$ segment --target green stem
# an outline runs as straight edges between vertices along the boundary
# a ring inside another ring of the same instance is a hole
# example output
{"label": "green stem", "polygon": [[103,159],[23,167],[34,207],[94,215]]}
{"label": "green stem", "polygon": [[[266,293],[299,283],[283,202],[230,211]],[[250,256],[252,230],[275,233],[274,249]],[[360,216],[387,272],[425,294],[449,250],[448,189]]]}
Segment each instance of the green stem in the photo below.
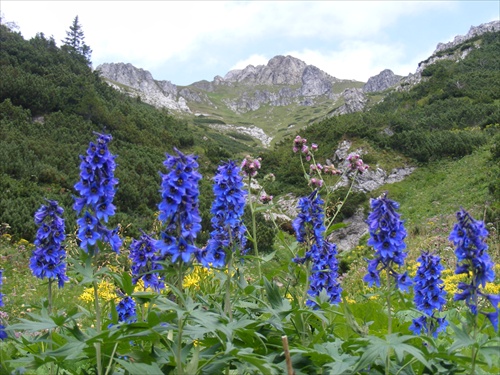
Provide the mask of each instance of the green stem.
{"label": "green stem", "polygon": [[254,203],[253,203],[251,195],[251,177],[249,174],[248,185],[248,190],[249,206],[251,211],[252,223],[252,231],[253,247],[255,256],[257,261],[258,277],[259,283],[263,282],[262,281],[262,274],[260,261],[257,240],[257,228],[256,223]]}
{"label": "green stem", "polygon": [[[101,309],[99,301],[98,288],[98,284],[96,280],[93,281],[94,297],[94,303],[96,318],[96,329],[98,336],[101,332]],[[98,375],[102,375],[102,367],[101,350],[101,346],[100,342],[95,342],[96,353],[97,371]]]}
{"label": "green stem", "polygon": [[341,210],[343,206],[351,192],[354,184],[355,183],[358,172],[357,170],[356,170],[351,183],[348,191],[343,201],[341,202],[332,218],[328,221],[327,225],[325,225],[325,232],[328,232],[329,227],[332,225],[335,219]]}
{"label": "green stem", "polygon": [[233,318],[231,304],[231,288],[232,268],[233,258],[231,252],[228,252],[229,259],[228,262],[228,270],[226,290],[225,296],[224,311],[227,316],[228,316],[231,322]]}
{"label": "green stem", "polygon": [[[184,324],[183,318],[183,314],[182,312],[178,319],[178,332],[176,354],[175,352],[176,359],[177,375],[184,375],[182,360],[182,348],[183,322]],[[183,262],[179,260],[178,265],[178,289],[180,294],[184,293],[183,292],[183,281],[184,277]],[[180,307],[184,307],[183,299],[178,298],[178,304]]]}
{"label": "green stem", "polygon": [[[478,350],[476,347],[473,347],[472,352],[472,356],[471,360],[472,362],[471,375],[475,375],[475,367]],[[476,344],[477,341],[477,334],[478,322],[478,318],[477,313],[475,316],[474,314],[473,331],[473,339]],[[473,302],[477,308],[478,305],[478,295],[476,291],[473,295]],[[477,288],[474,289],[477,290]]]}
{"label": "green stem", "polygon": [[[48,303],[47,310],[49,317],[52,313],[52,306],[53,300],[52,291],[52,287],[53,279],[49,277],[48,284]],[[53,335],[53,329],[50,329],[50,335],[51,339],[49,342],[48,349],[51,350],[53,349],[53,345],[52,347],[53,341],[52,337]],[[50,363],[50,374],[53,374],[53,363]]]}
{"label": "green stem", "polygon": [[47,311],[48,309],[48,314],[51,315],[52,313],[52,305],[53,301],[52,290],[52,284],[54,280],[51,278],[49,278],[48,285],[48,306]]}
{"label": "green stem", "polygon": [[179,320],[178,325],[179,325],[177,341],[176,355],[176,359],[177,375],[184,375],[183,369],[182,358],[182,341],[183,321],[183,317],[182,315],[178,318]]}
{"label": "green stem", "polygon": [[112,367],[112,361],[116,352],[116,351],[118,344],[119,343],[115,343],[112,353],[110,357],[109,363],[105,373],[105,375],[108,375],[109,372]]}
{"label": "green stem", "polygon": [[[387,301],[388,319],[388,335],[392,335],[392,321],[391,300],[391,291],[390,272],[388,268],[386,268],[387,282],[386,297]],[[386,363],[385,374],[388,375],[390,374],[390,358],[392,354],[392,350],[390,348],[388,354],[387,352]]]}

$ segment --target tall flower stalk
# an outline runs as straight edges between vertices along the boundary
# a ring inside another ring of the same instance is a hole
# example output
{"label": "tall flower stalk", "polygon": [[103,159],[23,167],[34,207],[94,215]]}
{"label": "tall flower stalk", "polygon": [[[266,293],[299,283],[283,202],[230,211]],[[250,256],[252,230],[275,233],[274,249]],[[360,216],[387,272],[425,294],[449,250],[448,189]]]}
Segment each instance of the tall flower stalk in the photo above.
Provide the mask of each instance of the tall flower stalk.
{"label": "tall flower stalk", "polygon": [[35,224],[39,227],[37,231],[34,243],[35,248],[30,259],[30,267],[34,276],[43,279],[48,278],[48,310],[50,315],[52,308],[52,284],[56,279],[60,289],[68,279],[66,275],[66,252],[62,243],[66,239],[64,221],[62,217],[64,210],[59,206],[57,201],[47,200],[47,205],[42,205],[36,212],[34,216]]}
{"label": "tall flower stalk", "polygon": [[439,333],[445,330],[448,323],[444,317],[435,316],[436,312],[441,312],[446,302],[445,296],[446,292],[443,288],[444,283],[440,276],[444,268],[440,262],[441,260],[439,256],[423,251],[417,261],[420,263],[414,279],[414,301],[417,309],[424,314],[418,318],[413,319],[410,329],[416,334],[426,333],[437,337]]}
{"label": "tall flower stalk", "polygon": [[247,183],[248,185],[248,205],[250,209],[252,222],[251,235],[252,239],[255,258],[257,262],[258,276],[259,281],[262,280],[261,262],[260,262],[257,237],[257,226],[256,222],[254,201],[252,197],[252,178],[258,174],[258,171],[261,167],[260,158],[254,159],[248,154],[242,162],[241,167],[244,174],[248,179]]}
{"label": "tall flower stalk", "polygon": [[243,190],[243,184],[240,167],[233,161],[229,161],[218,167],[214,180],[213,190],[215,198],[211,208],[212,219],[211,220],[213,230],[210,234],[210,238],[205,249],[198,254],[198,260],[206,267],[223,267],[227,265],[228,269],[225,301],[224,308],[226,314],[232,319],[232,313],[230,297],[231,287],[231,279],[234,255],[239,255],[245,251],[246,239],[245,235],[246,228],[242,221],[246,200],[247,193]]}
{"label": "tall flower stalk", "polygon": [[177,156],[168,155],[163,164],[168,170],[168,174],[162,174],[161,191],[162,200],[158,206],[160,211],[159,219],[163,224],[164,228],[161,234],[161,239],[155,243],[160,252],[160,257],[163,261],[168,258],[173,264],[178,264],[179,272],[178,289],[182,292],[183,278],[183,265],[191,262],[193,258],[199,251],[195,244],[196,237],[201,228],[201,218],[198,205],[199,192],[198,185],[201,176],[197,171],[198,165],[196,156],[184,154],[175,148]]}
{"label": "tall flower stalk", "polygon": [[316,307],[317,305],[313,298],[319,296],[322,291],[325,291],[328,297],[328,301],[333,304],[339,304],[342,290],[338,281],[338,263],[336,257],[336,245],[328,242],[323,237],[325,231],[324,220],[323,203],[316,189],[309,196],[301,198],[298,203],[299,213],[292,225],[296,234],[297,241],[305,245],[306,249],[305,256],[293,258],[293,261],[298,264],[311,263],[311,272],[307,279],[308,284],[306,288],[308,297],[305,304],[310,307]]}
{"label": "tall flower stalk", "polygon": [[[161,191],[162,200],[158,207],[160,211],[159,219],[165,227],[161,233],[161,239],[155,243],[160,252],[160,258],[164,260],[169,259],[177,268],[178,273],[177,288],[179,292],[183,291],[184,268],[186,264],[190,264],[195,256],[199,251],[195,244],[195,239],[201,228],[201,219],[198,204],[199,192],[198,185],[201,175],[197,172],[198,166],[197,157],[192,155],[185,155],[178,150],[174,149],[178,156],[168,155],[164,163],[168,173],[162,174]],[[185,372],[182,362],[182,342],[183,318],[178,316],[178,332],[176,354],[177,375],[181,375]]]}
{"label": "tall flower stalk", "polygon": [[368,264],[367,275],[364,276],[363,280],[368,283],[370,287],[374,284],[379,288],[381,284],[381,273],[385,274],[387,285],[388,333],[392,333],[391,285],[393,281],[397,288],[406,292],[412,283],[411,279],[406,272],[400,274],[396,268],[402,267],[407,254],[405,251],[406,245],[404,241],[407,234],[402,220],[400,220],[400,215],[396,210],[400,207],[398,203],[387,198],[387,194],[385,192],[380,198],[370,200],[371,210],[367,222],[369,226],[370,238],[366,244],[373,247],[375,251],[375,257]]}
{"label": "tall flower stalk", "polygon": [[[115,186],[119,181],[114,176],[114,171],[116,167],[115,157],[108,149],[108,144],[112,139],[111,135],[106,135],[95,133],[97,137],[97,143],[90,142],[85,156],[80,156],[80,180],[74,186],[80,196],[76,198],[73,207],[78,215],[83,214],[77,221],[78,229],[77,237],[80,241],[80,246],[86,254],[93,256],[97,267],[98,243],[109,243],[113,251],[118,252],[123,242],[118,234],[118,228],[111,230],[106,227],[109,217],[115,214],[115,207],[113,203],[113,199],[116,191]],[[99,303],[98,282],[94,278],[93,282],[94,294],[94,304],[96,316],[96,330],[99,335],[101,331],[101,307]],[[99,343],[95,343],[98,375],[102,375],[101,347]]]}
{"label": "tall flower stalk", "polygon": [[[473,328],[473,339],[476,340],[479,327],[477,319],[478,313],[484,314],[489,320],[496,331],[498,331],[498,322],[500,295],[487,294],[484,291],[486,284],[495,280],[494,264],[491,259],[487,251],[488,247],[485,241],[488,234],[483,221],[475,220],[466,210],[462,209],[456,213],[457,222],[450,234],[449,239],[456,247],[455,252],[457,259],[457,265],[455,270],[455,274],[465,274],[468,278],[468,282],[459,282],[458,287],[461,291],[454,294],[454,300],[459,301],[463,300],[469,308],[474,317],[472,326]],[[479,351],[475,346],[472,350],[472,373],[475,373],[476,358]],[[487,311],[484,307],[489,304],[493,307]]]}

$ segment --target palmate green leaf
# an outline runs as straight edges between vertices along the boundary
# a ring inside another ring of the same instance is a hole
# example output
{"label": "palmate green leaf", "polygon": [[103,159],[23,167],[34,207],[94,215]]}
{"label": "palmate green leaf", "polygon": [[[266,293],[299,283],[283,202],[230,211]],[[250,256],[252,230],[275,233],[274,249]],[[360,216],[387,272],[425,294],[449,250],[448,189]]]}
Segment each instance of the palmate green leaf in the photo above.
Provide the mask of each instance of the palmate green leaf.
{"label": "palmate green leaf", "polygon": [[114,361],[119,364],[131,375],[146,375],[144,374],[153,375],[164,375],[159,366],[154,362],[152,364],[138,363],[134,363],[115,358]]}
{"label": "palmate green leaf", "polygon": [[427,367],[431,367],[420,350],[413,346],[405,343],[407,341],[416,337],[410,335],[400,336],[397,334],[386,335],[385,340],[374,336],[369,336],[358,341],[363,342],[368,342],[366,348],[361,356],[356,366],[355,371],[359,371],[379,359],[384,363],[391,352],[394,351],[397,361],[401,363],[405,360],[405,354],[409,354],[412,358],[416,358],[421,363]]}
{"label": "palmate green leaf", "polygon": [[248,364],[256,368],[259,372],[259,374],[266,375],[278,374],[281,369],[275,365],[271,363],[267,357],[263,356],[253,353],[251,349],[247,348],[240,350],[233,354],[239,361],[243,363]]}
{"label": "palmate green leaf", "polygon": [[87,357],[83,355],[83,350],[87,345],[83,342],[77,341],[68,342],[68,343],[55,350],[45,352],[47,356],[57,357],[62,358],[69,360],[82,359]]}
{"label": "palmate green leaf", "polygon": [[476,345],[476,342],[468,335],[469,334],[454,324],[450,322],[449,324],[453,330],[455,334],[455,339],[453,343],[449,349],[450,353],[458,349],[471,347]]}
{"label": "palmate green leaf", "polygon": [[37,331],[50,330],[56,328],[58,325],[51,319],[47,318],[43,318],[39,315],[37,321],[27,320],[29,319],[20,318],[21,323],[16,323],[12,325],[7,326],[6,329],[8,331],[24,331],[33,332]]}
{"label": "palmate green leaf", "polygon": [[128,295],[132,295],[134,292],[135,287],[132,281],[132,277],[129,272],[124,271],[121,275],[115,273],[111,273],[111,275],[119,287],[120,287],[124,294]]}
{"label": "palmate green leaf", "polygon": [[480,348],[479,353],[480,355],[484,360],[489,368],[491,368],[495,364],[497,369],[500,369],[500,346],[484,346]]}
{"label": "palmate green leaf", "polygon": [[282,307],[283,303],[281,295],[279,288],[274,282],[272,283],[267,280],[267,278],[264,278],[264,284],[267,296],[268,299],[272,307],[272,308],[279,309]]}

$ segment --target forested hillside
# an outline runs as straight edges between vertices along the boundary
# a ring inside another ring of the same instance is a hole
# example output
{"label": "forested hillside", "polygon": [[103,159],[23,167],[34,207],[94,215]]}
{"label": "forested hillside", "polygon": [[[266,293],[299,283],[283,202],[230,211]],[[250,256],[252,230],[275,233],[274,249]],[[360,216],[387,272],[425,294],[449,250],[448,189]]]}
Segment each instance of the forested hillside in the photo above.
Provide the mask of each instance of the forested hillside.
{"label": "forested hillside", "polygon": [[[490,189],[492,202],[496,202],[496,213],[492,214],[498,221],[498,202],[500,189],[498,152],[500,121],[500,40],[500,33],[487,33],[454,48],[462,51],[477,42],[480,47],[474,49],[461,61],[441,60],[424,69],[422,82],[404,91],[395,91],[386,95],[382,102],[374,106],[368,111],[332,117],[310,126],[300,134],[312,142],[320,142],[322,146],[317,152],[323,159],[332,158],[337,145],[345,138],[367,144],[372,151],[365,155],[365,161],[374,166],[387,162],[387,157],[393,157],[395,152],[407,158],[407,162],[421,166],[444,159],[458,159],[491,142],[493,151],[492,156],[483,162],[490,166]],[[293,158],[291,149],[292,137],[288,137],[263,157],[266,168],[272,168],[279,182],[272,193],[289,190],[303,193],[306,188],[302,176],[295,172],[300,168],[298,158]],[[455,51],[449,50],[440,54],[450,54]],[[464,174],[464,180],[471,177]],[[476,171],[470,170],[472,176]]]}
{"label": "forested hillside", "polygon": [[[30,40],[26,40],[19,34],[0,24],[0,190],[2,194],[0,201],[0,222],[10,226],[9,232],[15,238],[33,239],[35,228],[32,216],[45,197],[58,200],[65,208],[70,229],[75,224],[72,209],[74,186],[78,179],[80,155],[84,154],[89,142],[95,139],[93,132],[110,133],[113,137],[110,148],[117,157],[118,168],[116,174],[120,181],[116,197],[117,213],[113,220],[125,226],[125,234],[137,234],[139,228],[149,229],[160,198],[158,191],[165,153],[172,151],[173,147],[200,155],[203,174],[211,175],[219,161],[231,155],[251,151],[245,145],[202,126],[193,127],[169,114],[121,94],[110,87],[89,67],[86,58],[65,45],[59,48],[53,39],[40,34]],[[210,181],[205,178],[201,187],[211,194]],[[207,196],[207,207],[211,204]]]}

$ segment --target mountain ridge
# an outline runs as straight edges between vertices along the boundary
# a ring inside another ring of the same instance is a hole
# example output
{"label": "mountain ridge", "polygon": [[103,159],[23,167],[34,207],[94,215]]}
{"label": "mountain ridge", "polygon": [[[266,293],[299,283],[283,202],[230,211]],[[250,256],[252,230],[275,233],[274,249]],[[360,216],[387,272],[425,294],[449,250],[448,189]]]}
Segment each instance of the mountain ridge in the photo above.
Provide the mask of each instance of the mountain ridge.
{"label": "mountain ridge", "polygon": [[244,125],[254,126],[263,130],[266,137],[259,138],[265,147],[269,145],[269,138],[281,137],[283,131],[296,131],[297,121],[307,118],[315,120],[369,109],[372,105],[381,100],[391,90],[401,91],[407,90],[423,80],[422,73],[429,65],[444,59],[456,61],[465,58],[470,51],[480,46],[473,43],[457,51],[452,51],[455,47],[486,32],[500,30],[500,21],[494,21],[477,26],[473,26],[465,36],[457,36],[450,43],[439,43],[434,52],[427,60],[420,62],[414,73],[404,77],[396,75],[389,69],[384,69],[378,74],[369,78],[367,83],[336,78],[318,68],[292,56],[277,55],[270,59],[266,65],[249,65],[242,69],[232,69],[223,76],[218,75],[211,81],[204,80],[195,82],[186,86],[178,86],[168,81],[156,81],[149,72],[125,63],[102,64],[96,68],[104,79],[115,88],[159,108],[165,108],[181,116],[203,115],[226,123],[232,131],[239,132]]}

